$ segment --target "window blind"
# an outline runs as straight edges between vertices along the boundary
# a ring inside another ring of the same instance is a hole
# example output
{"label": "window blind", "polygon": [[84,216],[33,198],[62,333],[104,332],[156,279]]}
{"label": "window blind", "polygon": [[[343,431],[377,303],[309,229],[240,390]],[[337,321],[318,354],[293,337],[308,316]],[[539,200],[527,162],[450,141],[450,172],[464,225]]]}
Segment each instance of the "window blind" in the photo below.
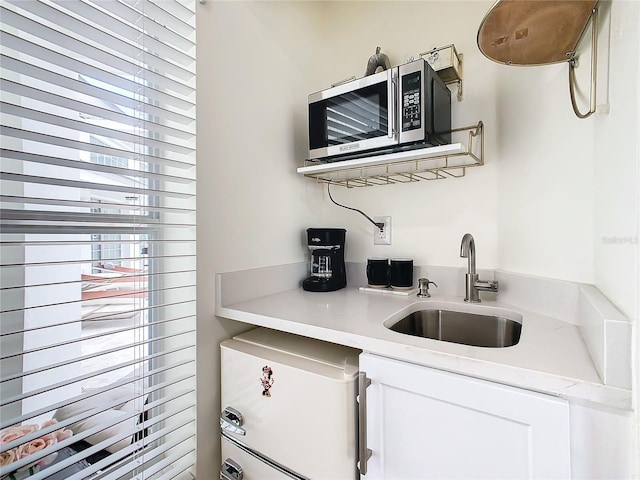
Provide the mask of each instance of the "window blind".
{"label": "window blind", "polygon": [[1,135],[0,228],[0,479],[152,479],[193,478],[195,455],[195,244],[195,0],[4,0],[0,5]]}

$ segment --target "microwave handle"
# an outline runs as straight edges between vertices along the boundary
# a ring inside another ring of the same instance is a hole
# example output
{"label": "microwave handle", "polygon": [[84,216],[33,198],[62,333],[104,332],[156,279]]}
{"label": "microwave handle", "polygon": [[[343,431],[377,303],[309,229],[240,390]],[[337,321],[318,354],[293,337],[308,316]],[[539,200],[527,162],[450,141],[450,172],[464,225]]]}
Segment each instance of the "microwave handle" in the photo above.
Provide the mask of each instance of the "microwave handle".
{"label": "microwave handle", "polygon": [[398,107],[398,90],[397,77],[394,77],[390,72],[390,90],[389,94],[391,99],[389,111],[389,119],[388,138],[392,138],[396,137],[398,133],[397,122],[397,115],[396,115]]}

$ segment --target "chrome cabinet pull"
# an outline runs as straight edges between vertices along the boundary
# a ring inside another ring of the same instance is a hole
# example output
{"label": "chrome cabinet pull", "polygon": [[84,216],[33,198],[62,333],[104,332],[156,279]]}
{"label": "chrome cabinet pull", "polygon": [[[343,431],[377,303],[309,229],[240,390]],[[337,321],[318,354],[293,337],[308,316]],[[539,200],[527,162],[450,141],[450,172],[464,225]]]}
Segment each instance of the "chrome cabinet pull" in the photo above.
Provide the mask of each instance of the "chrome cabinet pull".
{"label": "chrome cabinet pull", "polygon": [[220,425],[222,429],[241,435],[246,435],[246,429],[241,428],[244,423],[244,418],[240,412],[230,407],[226,407],[221,414],[220,419]]}
{"label": "chrome cabinet pull", "polygon": [[243,470],[241,466],[236,462],[229,458],[227,458],[221,467],[220,474],[220,480],[243,480]]}
{"label": "chrome cabinet pull", "polygon": [[366,377],[366,372],[359,372],[358,393],[358,411],[359,439],[358,443],[359,455],[358,467],[362,476],[367,475],[367,462],[372,454],[372,450],[367,448],[367,418],[366,395],[366,389],[371,384],[371,380]]}

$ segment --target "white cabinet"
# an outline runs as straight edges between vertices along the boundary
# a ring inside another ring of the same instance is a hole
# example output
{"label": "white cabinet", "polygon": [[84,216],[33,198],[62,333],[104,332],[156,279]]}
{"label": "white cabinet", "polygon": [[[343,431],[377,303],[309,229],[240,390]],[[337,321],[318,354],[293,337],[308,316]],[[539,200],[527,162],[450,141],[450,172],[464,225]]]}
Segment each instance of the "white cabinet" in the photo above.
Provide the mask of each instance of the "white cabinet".
{"label": "white cabinet", "polygon": [[367,471],[362,480],[384,479],[405,480],[446,479],[450,478],[463,479],[570,478],[569,406],[563,399],[364,353],[360,357],[360,369],[371,382],[366,391],[366,433],[366,446],[372,453],[367,463]]}

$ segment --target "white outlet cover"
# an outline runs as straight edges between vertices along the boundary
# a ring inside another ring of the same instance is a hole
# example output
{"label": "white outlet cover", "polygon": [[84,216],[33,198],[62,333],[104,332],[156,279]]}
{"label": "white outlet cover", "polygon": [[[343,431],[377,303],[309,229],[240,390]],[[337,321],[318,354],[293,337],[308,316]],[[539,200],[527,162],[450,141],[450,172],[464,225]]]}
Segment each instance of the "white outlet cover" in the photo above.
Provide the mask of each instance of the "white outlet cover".
{"label": "white outlet cover", "polygon": [[380,233],[379,228],[373,226],[374,238],[374,245],[391,245],[391,216],[385,216],[383,217],[373,217],[374,222],[379,223],[385,223],[384,233]]}

